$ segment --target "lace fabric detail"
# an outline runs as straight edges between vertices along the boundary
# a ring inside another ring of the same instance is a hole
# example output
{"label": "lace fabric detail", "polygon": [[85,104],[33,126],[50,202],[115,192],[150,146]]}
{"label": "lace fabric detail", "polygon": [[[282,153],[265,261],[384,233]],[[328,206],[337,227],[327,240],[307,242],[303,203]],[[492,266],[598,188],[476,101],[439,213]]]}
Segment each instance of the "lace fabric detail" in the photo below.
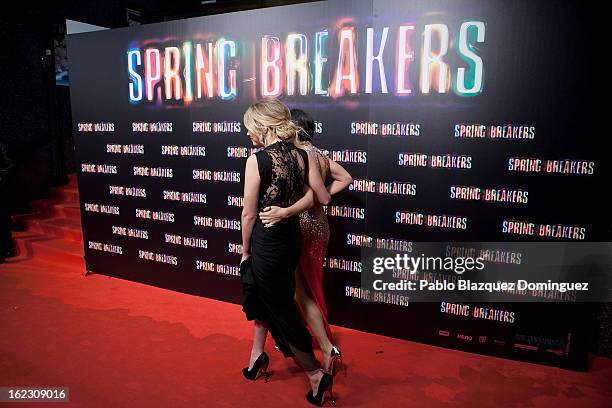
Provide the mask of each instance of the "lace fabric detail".
{"label": "lace fabric detail", "polygon": [[259,205],[259,211],[267,206],[272,206],[289,207],[301,198],[304,194],[304,187],[308,170],[308,161],[306,153],[289,143],[283,141],[279,141],[268,146],[264,149],[256,153],[261,182],[260,186]]}

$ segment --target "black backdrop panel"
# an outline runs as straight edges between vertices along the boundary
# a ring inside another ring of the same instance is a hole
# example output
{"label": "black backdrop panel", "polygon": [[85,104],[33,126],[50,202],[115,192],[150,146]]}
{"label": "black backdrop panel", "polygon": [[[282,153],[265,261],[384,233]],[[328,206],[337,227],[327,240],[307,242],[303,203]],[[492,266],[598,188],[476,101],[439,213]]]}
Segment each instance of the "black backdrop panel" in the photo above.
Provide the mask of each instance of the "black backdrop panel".
{"label": "black backdrop panel", "polygon": [[[361,249],[369,243],[456,240],[461,241],[564,240],[597,241],[607,239],[609,218],[602,218],[603,152],[592,112],[594,87],[588,80],[595,71],[594,33],[587,13],[574,3],[475,1],[325,1],[68,36],[71,71],[71,92],[86,261],[91,271],[232,302],[240,302],[241,292],[237,266],[240,256],[240,216],[244,163],[251,149],[241,117],[248,104],[265,95],[277,96],[290,106],[306,110],[317,120],[317,143],[355,176],[351,188],[335,197],[328,211],[332,232],[325,274],[325,286],[331,322],[362,330],[477,352],[579,368],[585,365],[584,317],[589,311],[574,305],[512,304],[480,305],[512,313],[512,321],[474,319],[443,313],[443,304],[421,303],[408,305],[363,303],[359,298]],[[516,191],[499,200],[456,198],[457,187]],[[510,220],[535,227],[532,235],[507,231]],[[422,221],[416,223],[406,214],[420,214]]]}

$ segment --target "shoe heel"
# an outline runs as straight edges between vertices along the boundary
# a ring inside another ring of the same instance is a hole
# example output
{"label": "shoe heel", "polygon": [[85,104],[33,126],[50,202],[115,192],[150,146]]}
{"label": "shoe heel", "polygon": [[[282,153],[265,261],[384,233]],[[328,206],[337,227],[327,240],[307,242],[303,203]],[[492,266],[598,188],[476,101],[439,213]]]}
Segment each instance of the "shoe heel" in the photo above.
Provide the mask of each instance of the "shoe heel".
{"label": "shoe heel", "polygon": [[328,391],[327,389],[328,394],[328,398],[332,406],[336,407],[336,402],[334,396],[333,397],[332,387],[330,387]]}
{"label": "shoe heel", "polygon": [[334,376],[336,375],[337,371],[338,358],[333,358],[331,363],[330,372],[331,375]]}
{"label": "shoe heel", "polygon": [[260,369],[256,378],[256,379],[260,377],[261,376],[263,376],[264,380],[264,383],[267,383],[269,380],[270,375],[267,369],[268,369],[269,362],[266,362]]}
{"label": "shoe heel", "polygon": [[270,374],[268,370],[268,364],[270,363],[266,363],[263,374],[264,378],[264,383],[266,383],[268,382],[270,378]]}
{"label": "shoe heel", "polygon": [[344,363],[342,359],[342,357],[339,358],[340,370],[341,368],[344,374],[344,377],[347,377],[347,367]]}
{"label": "shoe heel", "polygon": [[344,364],[341,356],[337,356],[339,357],[334,357],[331,363],[330,372],[332,376],[335,376],[339,371],[343,371],[346,378],[347,374],[347,368],[345,364]]}

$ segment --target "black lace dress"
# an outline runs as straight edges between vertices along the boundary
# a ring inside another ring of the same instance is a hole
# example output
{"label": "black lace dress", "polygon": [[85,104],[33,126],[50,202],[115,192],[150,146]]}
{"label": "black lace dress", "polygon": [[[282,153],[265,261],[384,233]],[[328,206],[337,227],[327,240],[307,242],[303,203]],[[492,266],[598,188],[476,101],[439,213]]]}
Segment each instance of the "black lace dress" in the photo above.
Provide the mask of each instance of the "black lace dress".
{"label": "black lace dress", "polygon": [[[313,353],[311,337],[304,325],[294,300],[295,286],[295,272],[301,249],[301,235],[299,218],[295,216],[284,220],[270,227],[265,227],[258,217],[254,226],[251,238],[251,257],[241,265],[244,293],[243,309],[249,321],[255,319],[268,322],[270,332],[280,349],[286,357],[293,357],[304,370],[311,371],[321,367]],[[260,178],[259,211],[267,206],[289,207],[301,198],[308,170],[307,153],[286,142],[281,141],[270,145],[256,154]]]}

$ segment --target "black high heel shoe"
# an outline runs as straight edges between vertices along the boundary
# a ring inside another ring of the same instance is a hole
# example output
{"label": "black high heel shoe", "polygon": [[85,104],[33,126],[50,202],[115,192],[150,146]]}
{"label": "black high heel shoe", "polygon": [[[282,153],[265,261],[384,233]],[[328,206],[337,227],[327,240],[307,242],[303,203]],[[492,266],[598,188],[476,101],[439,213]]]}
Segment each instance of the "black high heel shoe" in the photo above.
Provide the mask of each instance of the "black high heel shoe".
{"label": "black high heel shoe", "polygon": [[346,375],[346,367],[343,363],[341,350],[337,346],[333,345],[330,353],[330,357],[329,364],[327,372],[332,375],[332,377],[336,375],[338,371],[342,369],[344,372],[345,377]]}
{"label": "black high heel shoe", "polygon": [[268,382],[269,378],[269,374],[267,370],[269,363],[269,358],[266,352],[262,352],[258,357],[250,371],[247,366],[242,370],[244,377],[250,380],[254,381],[258,379],[262,374],[264,378],[264,382]]}
{"label": "black high heel shoe", "polygon": [[326,393],[329,393],[329,398],[327,399],[331,402],[332,406],[337,406],[332,392],[333,382],[333,378],[329,373],[324,373],[320,381],[316,395],[314,395],[311,389],[306,395],[307,401],[314,405],[321,407],[325,403],[324,397]]}

